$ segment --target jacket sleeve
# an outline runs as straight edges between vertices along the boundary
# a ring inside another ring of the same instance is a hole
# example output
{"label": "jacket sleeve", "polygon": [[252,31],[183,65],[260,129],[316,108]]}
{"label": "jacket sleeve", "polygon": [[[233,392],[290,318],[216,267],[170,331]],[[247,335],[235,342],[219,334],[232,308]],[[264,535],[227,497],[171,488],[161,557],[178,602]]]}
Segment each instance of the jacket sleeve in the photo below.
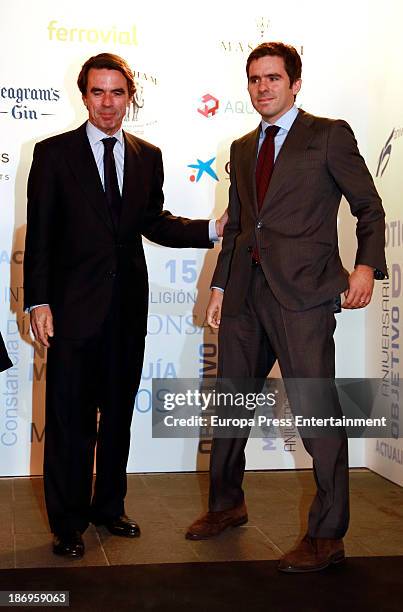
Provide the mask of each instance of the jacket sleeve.
{"label": "jacket sleeve", "polygon": [[53,168],[53,160],[45,144],[39,143],[35,146],[32,164],[28,180],[27,224],[25,245],[24,268],[24,308],[39,304],[51,303],[50,278],[50,272],[52,257],[52,244],[55,237],[52,231],[56,205],[56,178]]}
{"label": "jacket sleeve", "polygon": [[1,333],[0,334],[0,372],[1,372],[11,367],[13,364],[10,359],[7,352]]}
{"label": "jacket sleeve", "polygon": [[229,196],[228,213],[229,217],[224,232],[221,251],[218,258],[214,274],[210,286],[225,289],[229,276],[232,258],[235,246],[235,242],[236,238],[240,232],[240,202],[237,190],[235,175],[235,151],[235,142],[233,142],[230,151],[230,181]]}
{"label": "jacket sleeve", "polygon": [[352,214],[357,218],[356,233],[358,245],[355,264],[364,264],[372,267],[387,275],[387,268],[385,258],[385,215],[381,200],[378,194],[372,178],[363,158],[360,154],[353,132],[345,121],[339,120],[332,122],[329,134],[327,156],[328,168],[339,188],[348,201]]}
{"label": "jacket sleeve", "polygon": [[167,210],[163,210],[164,199],[163,190],[163,183],[164,177],[161,151],[157,148],[151,180],[152,182],[149,200],[143,221],[141,232],[148,239],[164,246],[179,248],[189,247],[208,248],[212,248],[213,244],[209,239],[209,220],[194,220],[187,218],[174,215]]}

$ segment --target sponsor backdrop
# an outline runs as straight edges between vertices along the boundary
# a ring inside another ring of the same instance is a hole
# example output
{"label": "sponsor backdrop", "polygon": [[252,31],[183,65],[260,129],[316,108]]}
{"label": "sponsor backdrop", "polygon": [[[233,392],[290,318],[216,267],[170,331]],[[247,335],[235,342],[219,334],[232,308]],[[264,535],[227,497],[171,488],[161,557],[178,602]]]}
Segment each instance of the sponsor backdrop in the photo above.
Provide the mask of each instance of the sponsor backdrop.
{"label": "sponsor backdrop", "polygon": [[[129,1],[87,3],[38,1],[32,6],[21,0],[1,1],[0,160],[0,324],[14,367],[0,377],[0,475],[40,474],[42,469],[46,352],[33,346],[27,317],[22,310],[22,266],[26,218],[26,183],[35,142],[51,135],[77,127],[86,117],[75,80],[83,62],[90,56],[106,50],[125,56],[136,74],[137,92],[123,128],[161,147],[164,156],[166,206],[175,213],[196,217],[216,217],[226,208],[229,179],[229,147],[232,140],[255,127],[260,119],[250,104],[246,88],[245,63],[249,51],[264,40],[283,40],[295,45],[303,57],[303,88],[297,103],[315,114],[346,118],[353,127],[361,149],[383,193],[389,221],[389,257],[395,276],[376,289],[376,301],[369,316],[359,311],[338,314],[337,345],[337,375],[342,377],[367,375],[366,365],[377,377],[387,367],[390,394],[393,377],[399,370],[399,309],[403,237],[398,204],[399,169],[403,153],[401,103],[402,92],[397,78],[399,54],[381,44],[373,50],[372,39],[387,40],[390,24],[400,24],[400,3],[390,2],[384,20],[378,20],[379,10],[374,2],[341,0],[335,10],[334,3],[290,0],[286,11],[277,4],[252,0],[232,13],[224,3],[193,5],[191,12],[178,0],[165,3],[151,0],[137,11]],[[207,469],[210,441],[151,438],[151,383],[153,377],[214,377],[217,357],[216,335],[205,326],[204,315],[209,293],[209,283],[219,250],[205,251],[167,249],[145,242],[150,278],[150,306],[146,355],[140,389],[135,405],[129,470],[144,472]],[[293,430],[280,439],[250,440],[247,449],[248,469],[305,467],[311,464]],[[347,269],[353,266],[355,249],[354,222],[344,201],[340,209],[339,228],[342,256]],[[362,466],[368,460],[375,469],[389,469],[388,451],[366,451],[365,442],[358,440],[351,442],[351,465]],[[382,290],[388,294],[388,366],[383,366],[382,331]],[[396,478],[401,465],[393,463]]]}
{"label": "sponsor backdrop", "polygon": [[369,154],[373,164],[376,185],[386,205],[387,213],[386,238],[389,279],[380,282],[381,288],[367,314],[367,341],[370,348],[367,352],[367,374],[371,376],[382,378],[381,392],[389,408],[389,415],[392,425],[392,439],[371,439],[366,442],[366,464],[372,469],[403,486],[403,446],[402,433],[399,429],[403,407],[403,356],[402,335],[403,313],[403,217],[401,199],[403,184],[402,170],[403,164],[403,118],[402,114],[403,84],[401,79],[396,79],[392,76],[399,67],[398,57],[403,51],[403,44],[399,32],[399,25],[395,22],[391,9],[386,2],[386,9],[377,17],[377,23],[388,27],[388,36],[382,39],[382,57],[372,49],[374,65],[384,70],[376,70],[376,87],[378,94],[371,99],[369,110],[373,128],[370,142]]}

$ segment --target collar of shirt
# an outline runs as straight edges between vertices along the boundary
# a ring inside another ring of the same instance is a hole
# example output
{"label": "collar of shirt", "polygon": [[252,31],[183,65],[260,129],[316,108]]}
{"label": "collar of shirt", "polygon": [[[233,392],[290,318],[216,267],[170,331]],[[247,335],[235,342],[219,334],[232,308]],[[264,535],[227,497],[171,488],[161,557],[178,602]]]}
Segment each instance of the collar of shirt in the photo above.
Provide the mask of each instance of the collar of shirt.
{"label": "collar of shirt", "polygon": [[299,112],[297,107],[294,104],[291,108],[278,119],[276,120],[275,124],[271,124],[267,122],[262,119],[261,124],[261,128],[259,136],[258,147],[258,153],[265,137],[265,129],[271,125],[275,125],[280,128],[274,140],[275,148],[275,160],[287,136],[289,131],[295,120]]}
{"label": "collar of shirt", "polygon": [[[86,128],[86,132],[91,146],[93,147],[99,143],[101,144],[102,139],[107,138],[112,136],[105,134],[100,130],[89,121],[87,121]],[[111,135],[116,138],[118,142],[124,150],[124,142],[123,131],[121,127],[116,133]]]}
{"label": "collar of shirt", "polygon": [[277,125],[280,129],[278,134],[284,130],[288,132],[295,120],[299,112],[297,107],[294,104],[291,108],[278,119],[276,120],[275,124],[271,124],[267,122],[262,119],[261,124],[261,134],[264,135],[266,128],[272,125]]}
{"label": "collar of shirt", "polygon": [[[104,146],[101,139],[111,137],[104,133],[87,120],[86,128],[86,132],[97,167],[98,171],[103,186],[104,188],[104,163],[103,159],[104,155]],[[123,186],[124,164],[124,155],[125,151],[124,146],[124,137],[122,128],[120,128],[113,136],[117,139],[113,151],[119,188],[122,195]]]}

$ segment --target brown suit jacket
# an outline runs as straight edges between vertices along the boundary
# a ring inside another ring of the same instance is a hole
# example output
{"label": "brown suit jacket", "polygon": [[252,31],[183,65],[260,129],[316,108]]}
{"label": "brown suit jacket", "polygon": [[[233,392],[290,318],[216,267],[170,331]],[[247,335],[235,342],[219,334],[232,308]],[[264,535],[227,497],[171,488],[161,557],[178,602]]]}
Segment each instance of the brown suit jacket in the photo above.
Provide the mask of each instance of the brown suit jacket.
{"label": "brown suit jacket", "polygon": [[348,200],[352,214],[357,217],[357,249],[356,264],[367,264],[387,274],[384,251],[385,241],[384,210],[370,174],[359,151],[351,128],[345,121],[316,117],[300,110],[277,157],[269,187],[261,211],[258,213],[255,183],[255,170],[260,127],[232,143],[230,159],[231,181],[229,203],[229,220],[224,232],[223,244],[211,285],[225,289],[223,314],[237,315],[245,299],[251,268],[251,253],[254,246],[258,246],[263,271],[271,289],[282,306],[291,310],[305,310],[330,300],[348,287],[348,274],[341,262],[338,249],[337,216],[342,194]]}

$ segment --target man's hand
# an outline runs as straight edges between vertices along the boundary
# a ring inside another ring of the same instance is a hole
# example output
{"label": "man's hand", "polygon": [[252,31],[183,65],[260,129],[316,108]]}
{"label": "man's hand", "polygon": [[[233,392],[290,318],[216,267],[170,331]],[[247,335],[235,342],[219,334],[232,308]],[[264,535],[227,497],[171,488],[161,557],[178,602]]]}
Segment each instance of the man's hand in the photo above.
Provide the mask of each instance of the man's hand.
{"label": "man's hand", "polygon": [[224,228],[228,220],[228,209],[226,209],[221,217],[217,220],[216,221],[216,230],[218,237],[222,237],[223,236]]}
{"label": "man's hand", "polygon": [[209,303],[207,307],[206,314],[207,322],[210,327],[217,330],[220,324],[222,303],[224,294],[223,292],[217,289],[212,289],[210,298]]}
{"label": "man's hand", "polygon": [[30,320],[31,326],[35,339],[48,349],[50,345],[48,339],[49,337],[53,337],[54,333],[53,328],[53,318],[51,310],[49,306],[39,306],[30,311]]}
{"label": "man's hand", "polygon": [[368,305],[371,299],[374,285],[374,272],[372,267],[365,265],[357,265],[349,277],[349,289],[344,293],[345,299],[342,305],[343,308],[350,309],[362,308]]}

